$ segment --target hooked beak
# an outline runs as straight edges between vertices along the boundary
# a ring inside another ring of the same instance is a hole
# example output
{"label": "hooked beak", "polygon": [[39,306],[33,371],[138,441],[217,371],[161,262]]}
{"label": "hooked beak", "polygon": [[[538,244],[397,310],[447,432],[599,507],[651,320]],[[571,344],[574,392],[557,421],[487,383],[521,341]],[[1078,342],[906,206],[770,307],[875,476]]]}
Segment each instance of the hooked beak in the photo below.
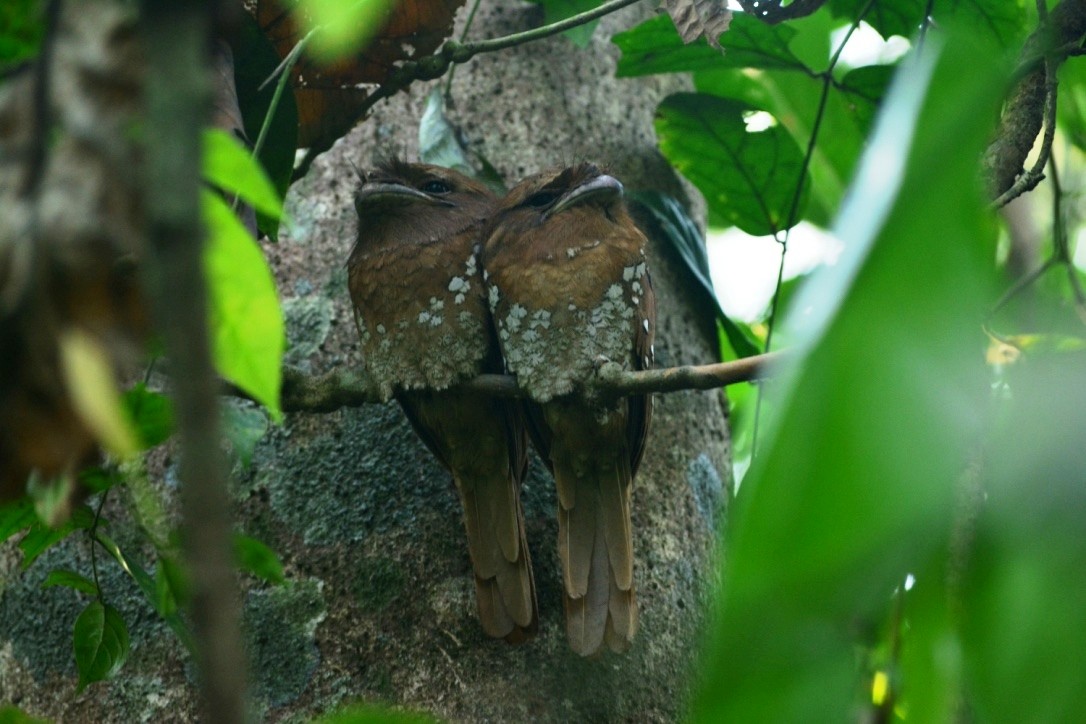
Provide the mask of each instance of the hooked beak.
{"label": "hooked beak", "polygon": [[357,208],[366,205],[404,205],[419,202],[442,206],[453,206],[451,202],[434,197],[416,189],[397,183],[377,182],[365,183],[355,195],[355,204]]}
{"label": "hooked beak", "polygon": [[614,201],[622,197],[624,190],[622,183],[610,175],[601,174],[567,192],[545,215],[545,218],[560,213],[567,208],[593,200],[601,199],[609,201]]}

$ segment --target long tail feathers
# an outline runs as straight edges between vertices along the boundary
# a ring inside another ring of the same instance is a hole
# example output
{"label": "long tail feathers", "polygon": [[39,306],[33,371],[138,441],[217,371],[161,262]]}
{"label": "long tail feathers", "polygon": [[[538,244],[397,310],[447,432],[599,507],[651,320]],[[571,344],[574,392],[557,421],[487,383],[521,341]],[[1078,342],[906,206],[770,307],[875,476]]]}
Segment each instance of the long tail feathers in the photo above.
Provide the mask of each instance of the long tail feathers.
{"label": "long tail feathers", "polygon": [[628,459],[622,455],[616,466],[597,468],[594,461],[580,469],[560,455],[552,455],[559,499],[559,553],[563,568],[567,630],[571,648],[581,656],[590,656],[599,652],[604,644],[613,651],[620,652],[628,648],[637,629],[638,613],[634,586],[630,507],[630,472]]}
{"label": "long tail feathers", "polygon": [[462,499],[470,554],[474,570],[478,611],[484,631],[492,637],[503,638],[510,643],[522,643],[535,634],[538,628],[538,618],[535,586],[525,532],[516,479],[507,472],[500,474],[466,476],[454,475]]}

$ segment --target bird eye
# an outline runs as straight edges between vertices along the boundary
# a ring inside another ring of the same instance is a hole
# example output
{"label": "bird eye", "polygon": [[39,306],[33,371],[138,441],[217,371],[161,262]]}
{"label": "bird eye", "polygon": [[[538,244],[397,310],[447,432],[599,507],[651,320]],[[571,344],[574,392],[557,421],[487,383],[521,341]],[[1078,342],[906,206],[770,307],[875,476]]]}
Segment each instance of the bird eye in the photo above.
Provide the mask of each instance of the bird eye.
{"label": "bird eye", "polygon": [[451,192],[452,188],[448,184],[443,181],[437,180],[432,180],[425,183],[421,188],[422,191],[426,193],[437,194],[443,194]]}
{"label": "bird eye", "polygon": [[542,190],[529,197],[523,204],[532,208],[540,209],[545,208],[554,202],[560,194],[556,191],[552,190]]}

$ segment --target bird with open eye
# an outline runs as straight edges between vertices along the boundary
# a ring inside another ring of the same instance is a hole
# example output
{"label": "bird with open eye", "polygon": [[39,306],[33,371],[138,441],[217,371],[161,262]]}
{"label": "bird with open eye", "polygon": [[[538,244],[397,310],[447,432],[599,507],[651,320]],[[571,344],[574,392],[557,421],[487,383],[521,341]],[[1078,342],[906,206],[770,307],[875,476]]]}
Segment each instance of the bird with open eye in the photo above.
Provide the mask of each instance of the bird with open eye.
{"label": "bird with open eye", "polygon": [[515,644],[529,639],[538,629],[536,593],[518,492],[526,467],[526,437],[519,411],[512,402],[456,388],[456,384],[485,372],[501,372],[502,367],[476,258],[476,248],[483,225],[495,207],[496,199],[485,186],[457,172],[440,167],[392,160],[365,174],[355,196],[359,235],[348,261],[348,283],[359,333],[364,368],[386,399],[395,395],[417,433],[452,476],[462,502],[481,624],[486,634]]}
{"label": "bird with open eye", "polygon": [[631,520],[631,483],[642,456],[652,409],[648,396],[610,397],[588,391],[583,384],[603,361],[612,361],[629,370],[651,367],[655,329],[655,302],[645,258],[646,239],[627,212],[621,183],[587,162],[556,172],[543,173],[520,182],[501,202],[488,228],[480,257],[504,363],[530,398],[525,405],[528,432],[556,481],[559,505],[559,555],[562,562],[567,633],[572,649],[585,657],[600,652],[604,645],[616,652],[628,648],[637,629],[638,612],[633,575]]}

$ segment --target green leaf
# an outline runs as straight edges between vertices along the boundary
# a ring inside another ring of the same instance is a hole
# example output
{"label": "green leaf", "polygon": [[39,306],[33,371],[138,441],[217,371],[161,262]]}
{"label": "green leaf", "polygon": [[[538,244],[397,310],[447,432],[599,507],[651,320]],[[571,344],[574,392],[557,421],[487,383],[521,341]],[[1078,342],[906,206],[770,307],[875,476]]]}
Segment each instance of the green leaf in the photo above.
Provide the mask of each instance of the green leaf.
{"label": "green leaf", "polygon": [[188,600],[188,584],[181,566],[171,555],[161,554],[156,563],[156,570],[154,580],[155,584],[156,600],[154,606],[157,612],[164,617],[175,616],[178,610],[179,604]]}
{"label": "green leaf", "polygon": [[[802,175],[802,152],[784,128],[775,125],[758,132],[748,132],[743,116],[752,110],[745,104],[708,95],[681,93],[666,97],[657,110],[656,127],[661,151],[678,170],[700,189],[709,207],[709,223],[714,226],[736,226],[750,234],[761,236],[784,230],[797,182],[804,185],[798,209],[802,209],[808,185],[807,175]],[[797,213],[796,221],[803,217]]]}
{"label": "green leaf", "polygon": [[274,551],[264,543],[251,537],[237,533],[234,536],[235,553],[241,568],[266,581],[275,585],[282,584],[285,579],[282,565]]}
{"label": "green leaf", "polygon": [[[897,35],[910,39],[916,35],[927,7],[927,0],[876,0],[862,18],[885,38]],[[851,21],[856,19],[867,6],[869,0],[830,0],[829,5],[834,15]]]}
{"label": "green leaf", "polygon": [[324,715],[313,720],[311,724],[433,724],[436,720],[424,713],[399,710],[375,704],[362,704],[356,703],[344,706],[334,712]]}
{"label": "green leaf", "polygon": [[965,673],[975,721],[1074,721],[1086,703],[1079,663],[1086,643],[1083,615],[1086,604],[1086,526],[1081,512],[1086,509],[1086,450],[1080,434],[1086,427],[1086,353],[1031,355],[1027,364],[1015,364],[1005,378],[1011,394],[998,403],[995,429],[980,469],[983,503],[977,505],[976,535],[964,584],[962,612]]}
{"label": "green leaf", "polygon": [[17,707],[9,705],[0,705],[0,724],[50,724],[47,720],[33,717],[27,714]]}
{"label": "green leaf", "polygon": [[285,327],[273,276],[260,249],[223,200],[214,193],[205,191],[202,195],[203,212],[209,235],[204,261],[210,296],[210,320],[214,360],[219,373],[265,405],[276,422],[282,418],[279,401],[282,359],[285,347]]}
{"label": "green leaf", "polygon": [[143,382],[137,384],[123,394],[122,401],[133,423],[141,444],[141,449],[146,450],[154,447],[165,441],[173,431],[173,415],[172,404],[168,397],[158,392],[148,390]]}
{"label": "green leaf", "polygon": [[240,404],[228,403],[222,406],[222,412],[224,433],[230,443],[243,468],[248,469],[251,464],[256,445],[266,433],[268,426],[265,414],[258,409],[250,407],[244,407]]}
{"label": "green leaf", "polygon": [[[158,585],[153,577],[134,561],[128,559],[114,540],[99,528],[95,534],[96,541],[107,551],[127,574],[132,578],[148,602],[170,627],[181,642],[191,654],[195,654],[195,645],[193,637],[187,626],[176,612],[172,613],[158,608],[160,602]],[[178,589],[175,584],[172,589],[175,593]]]}
{"label": "green leaf", "polygon": [[228,132],[217,128],[209,128],[204,131],[203,142],[203,173],[206,180],[229,194],[235,194],[242,200],[250,204],[259,212],[279,219],[283,213],[281,199],[259,163],[238,139]]}
{"label": "green leaf", "polygon": [[0,543],[4,542],[17,533],[29,527],[38,520],[31,500],[25,496],[17,500],[8,503],[0,504]]}
{"label": "green leaf", "polygon": [[[949,37],[941,56],[933,45],[897,79],[834,231],[845,247],[839,262],[813,273],[792,306],[805,311],[804,296],[821,311],[811,317],[799,313],[788,318],[797,342],[791,367],[777,377],[771,394],[776,412],[759,434],[757,454],[732,508],[720,607],[693,716],[702,721],[842,721],[856,716],[862,681],[855,652],[862,632],[888,617],[892,590],[912,571],[931,602],[948,597],[936,563],[946,556],[955,508],[955,486],[984,426],[987,376],[982,364],[979,322],[991,301],[994,242],[976,177],[977,163],[998,109],[1007,69],[960,34]],[[902,685],[908,693],[910,721],[953,721],[942,681],[953,681],[958,660],[953,645],[938,634],[946,629],[928,619],[925,634],[905,645],[927,646],[902,666]]]}
{"label": "green leaf", "polygon": [[55,529],[39,521],[32,524],[26,536],[20,541],[19,546],[23,552],[24,556],[21,566],[24,570],[30,567],[37,558],[47,550],[63,540],[75,530],[88,529],[93,526],[95,517],[93,511],[85,505],[80,505],[74,509],[70,519]]}
{"label": "green leaf", "polygon": [[866,135],[870,129],[876,113],[888,88],[897,66],[888,65],[875,65],[856,68],[847,73],[840,81],[841,90],[848,102],[853,104],[856,120],[862,132]]}
{"label": "green leaf", "polygon": [[672,197],[654,191],[631,193],[631,200],[645,208],[657,223],[670,245],[677,251],[684,266],[694,279],[707,302],[712,306],[736,357],[745,357],[758,354],[759,349],[726,314],[720,304],[712,284],[705,242],[694,223],[680,204]]}
{"label": "green leaf", "polygon": [[98,586],[91,580],[79,573],[65,569],[55,569],[50,572],[41,586],[44,589],[56,586],[64,586],[83,593],[93,597],[99,596]]}
{"label": "green leaf", "polygon": [[435,86],[427,98],[426,106],[419,128],[419,157],[421,162],[453,169],[471,176],[475,174],[456,131],[444,115],[444,106],[443,97],[440,87]]}
{"label": "green leaf", "polygon": [[652,74],[733,68],[787,69],[805,71],[806,67],[788,47],[796,32],[786,25],[768,25],[744,13],[736,12],[728,31],[719,37],[724,53],[712,48],[702,39],[690,44],[684,44],[669,16],[663,14],[648,20],[628,31],[614,35],[611,39],[623,53],[616,70],[617,77],[628,77]]}
{"label": "green leaf", "polygon": [[[1026,16],[1023,4],[1015,0],[936,0],[931,7],[931,15],[937,25],[960,23],[971,31],[978,40],[995,40],[1002,48],[1015,48],[1024,36]],[[915,37],[929,7],[927,0],[877,0],[862,18],[885,38],[896,35],[911,39]],[[830,7],[834,15],[854,21],[868,4],[866,0],[831,0]]]}
{"label": "green leaf", "polygon": [[120,670],[127,658],[129,651],[129,637],[124,621],[117,610],[98,601],[92,601],[76,619],[73,634],[73,645],[79,677],[78,694],[89,684],[110,679]]}
{"label": "green leaf", "polygon": [[42,12],[43,4],[38,0],[8,0],[0,6],[0,69],[5,69],[32,58],[38,54],[45,31],[44,17]]}
{"label": "green leaf", "polygon": [[[274,81],[260,91],[260,87],[280,64],[281,59],[252,16],[247,13],[239,13],[237,31],[232,38],[235,84],[246,135],[256,144],[270,107],[276,85]],[[298,113],[295,97],[289,86],[281,94],[258,157],[279,198],[284,198],[291,183],[298,135]],[[274,241],[278,238],[279,218],[257,213],[258,229]]]}
{"label": "green leaf", "polygon": [[79,482],[88,489],[91,493],[100,493],[110,489],[122,481],[113,467],[105,468],[96,466],[81,470],[79,474]]}
{"label": "green leaf", "polygon": [[381,28],[393,6],[393,0],[298,0],[297,7],[303,11],[301,17],[306,20],[309,28],[316,30],[306,51],[319,61],[330,64],[364,47]]}
{"label": "green leaf", "polygon": [[[544,14],[544,24],[549,25],[595,8],[602,4],[603,0],[529,0],[542,6]],[[598,24],[599,20],[594,20],[564,31],[563,35],[579,47],[587,47]]]}

